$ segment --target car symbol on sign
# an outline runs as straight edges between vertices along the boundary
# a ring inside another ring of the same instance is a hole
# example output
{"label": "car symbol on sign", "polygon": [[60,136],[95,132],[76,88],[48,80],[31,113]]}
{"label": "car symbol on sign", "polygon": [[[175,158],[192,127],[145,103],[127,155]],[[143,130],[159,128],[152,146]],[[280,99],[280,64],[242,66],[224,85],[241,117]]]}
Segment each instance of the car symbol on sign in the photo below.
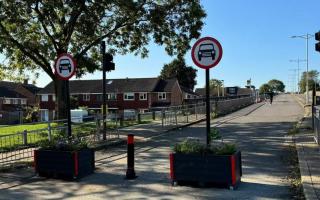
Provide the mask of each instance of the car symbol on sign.
{"label": "car symbol on sign", "polygon": [[210,43],[203,43],[205,44],[201,44],[199,48],[198,55],[198,59],[200,62],[202,58],[205,57],[211,57],[213,61],[215,58],[215,52],[214,45]]}
{"label": "car symbol on sign", "polygon": [[69,59],[61,59],[60,61],[59,70],[61,74],[63,72],[61,71],[68,70],[70,74],[71,70],[71,64]]}

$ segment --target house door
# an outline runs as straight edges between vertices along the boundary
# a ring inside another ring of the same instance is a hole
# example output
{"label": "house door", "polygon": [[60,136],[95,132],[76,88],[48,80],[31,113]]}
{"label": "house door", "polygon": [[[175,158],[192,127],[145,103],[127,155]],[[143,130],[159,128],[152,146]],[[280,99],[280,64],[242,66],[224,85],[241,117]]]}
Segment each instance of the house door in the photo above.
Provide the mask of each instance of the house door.
{"label": "house door", "polygon": [[40,113],[41,119],[41,121],[49,121],[49,111],[46,109],[41,109],[40,111],[41,115]]}

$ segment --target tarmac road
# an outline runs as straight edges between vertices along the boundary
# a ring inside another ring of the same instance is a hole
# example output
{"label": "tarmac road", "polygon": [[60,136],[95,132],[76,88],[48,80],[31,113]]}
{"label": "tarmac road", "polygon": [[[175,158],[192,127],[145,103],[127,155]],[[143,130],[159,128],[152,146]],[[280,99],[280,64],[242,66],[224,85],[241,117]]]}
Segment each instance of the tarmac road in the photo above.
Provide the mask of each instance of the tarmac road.
{"label": "tarmac road", "polygon": [[288,169],[283,160],[287,154],[286,139],[285,135],[290,127],[303,116],[303,110],[290,95],[275,96],[273,104],[256,104],[226,116],[212,121],[212,127],[217,125],[225,141],[234,141],[242,151],[243,173],[242,182],[237,190],[232,191],[224,188],[204,188],[184,186],[171,186],[169,178],[169,163],[168,156],[174,143],[188,137],[195,137],[205,141],[205,123],[201,123],[156,137],[140,146],[136,156],[135,167],[138,178],[130,181],[124,179],[126,168],[126,158],[120,155],[112,159],[99,160],[95,174],[84,178],[77,182],[68,182],[59,180],[36,178],[25,184],[20,184],[10,188],[0,190],[0,199],[287,199],[291,198],[289,183],[286,178],[288,174]]}

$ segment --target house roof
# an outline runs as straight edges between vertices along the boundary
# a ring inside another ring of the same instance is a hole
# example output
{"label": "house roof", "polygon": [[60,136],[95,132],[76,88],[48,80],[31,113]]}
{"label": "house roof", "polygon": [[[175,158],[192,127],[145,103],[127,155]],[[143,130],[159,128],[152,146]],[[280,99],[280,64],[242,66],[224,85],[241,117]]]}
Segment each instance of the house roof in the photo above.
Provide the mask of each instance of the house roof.
{"label": "house roof", "polygon": [[[196,88],[195,93],[200,96],[206,96],[206,88]],[[213,95],[217,95],[217,90],[213,88],[212,89],[211,87],[209,92],[211,96]]]}
{"label": "house roof", "polygon": [[205,95],[205,88],[196,88],[195,90],[195,94],[196,93],[199,95],[203,95],[201,96]]}
{"label": "house roof", "polygon": [[[106,93],[117,92],[121,93],[126,92],[170,92],[176,80],[177,79],[162,80],[158,78],[127,78],[123,79],[106,79]],[[102,93],[103,86],[101,78],[98,80],[72,80],[69,82],[70,92],[73,93]],[[54,93],[54,82],[50,82],[46,87],[41,90],[38,94],[49,94]]]}
{"label": "house roof", "polygon": [[23,95],[18,93],[19,92],[14,91],[14,89],[8,87],[2,86],[0,84],[0,97],[15,98],[27,98]]}
{"label": "house roof", "polygon": [[[124,79],[107,79],[106,82],[107,86],[106,87],[107,92],[121,92],[119,93],[126,92],[152,92],[156,86],[158,82],[158,78],[126,78]],[[95,90],[97,93],[101,93],[102,89],[102,80],[98,80],[101,82],[96,88],[95,86]]]}
{"label": "house roof", "polygon": [[200,95],[189,88],[182,86],[180,86],[181,90],[186,93],[196,95]]}
{"label": "house roof", "polygon": [[159,81],[157,85],[154,89],[153,91],[156,92],[171,92],[172,89],[174,85],[177,81],[177,79],[173,78],[175,79],[169,79],[165,80],[159,79]]}
{"label": "house roof", "polygon": [[[98,87],[98,85],[102,84],[102,81],[100,80],[70,80],[69,83],[70,92],[73,93],[92,93],[94,92],[94,88]],[[50,94],[55,93],[55,89],[54,82],[52,81],[46,86],[37,93],[40,94]]]}
{"label": "house roof", "polygon": [[22,84],[23,87],[28,90],[35,95],[36,94],[43,88],[40,88],[34,85],[30,84]]}
{"label": "house roof", "polygon": [[3,97],[20,98],[25,98],[27,97],[21,94],[20,94],[18,90],[19,86],[21,86],[26,89],[33,94],[36,94],[41,88],[36,87],[35,85],[29,84],[25,84],[13,82],[5,81],[0,81],[0,96]]}

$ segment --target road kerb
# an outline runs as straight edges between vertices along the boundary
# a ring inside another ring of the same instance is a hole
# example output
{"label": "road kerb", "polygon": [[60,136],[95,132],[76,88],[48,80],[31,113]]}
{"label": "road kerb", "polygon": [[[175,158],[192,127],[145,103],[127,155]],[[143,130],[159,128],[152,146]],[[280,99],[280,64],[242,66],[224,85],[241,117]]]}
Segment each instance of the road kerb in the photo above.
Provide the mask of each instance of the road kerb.
{"label": "road kerb", "polygon": [[318,198],[314,189],[311,175],[309,167],[308,162],[305,157],[305,153],[304,149],[303,144],[296,143],[296,147],[298,155],[300,172],[301,176],[301,179],[305,196],[307,200],[311,200],[318,199]]}

